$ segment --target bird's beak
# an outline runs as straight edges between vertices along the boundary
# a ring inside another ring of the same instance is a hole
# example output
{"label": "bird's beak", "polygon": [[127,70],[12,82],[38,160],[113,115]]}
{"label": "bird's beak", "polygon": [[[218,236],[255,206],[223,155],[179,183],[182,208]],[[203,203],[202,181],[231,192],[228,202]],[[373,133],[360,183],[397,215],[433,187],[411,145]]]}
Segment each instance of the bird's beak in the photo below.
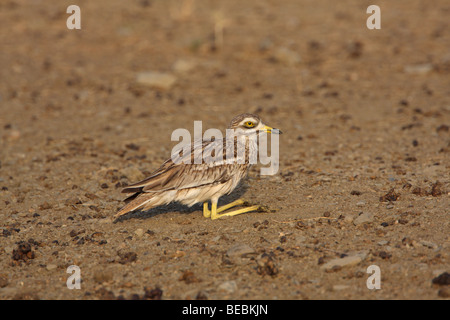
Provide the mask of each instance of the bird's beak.
{"label": "bird's beak", "polygon": [[282,134],[282,131],[278,129],[270,127],[266,125],[265,125],[263,129],[263,131],[270,133],[277,134]]}

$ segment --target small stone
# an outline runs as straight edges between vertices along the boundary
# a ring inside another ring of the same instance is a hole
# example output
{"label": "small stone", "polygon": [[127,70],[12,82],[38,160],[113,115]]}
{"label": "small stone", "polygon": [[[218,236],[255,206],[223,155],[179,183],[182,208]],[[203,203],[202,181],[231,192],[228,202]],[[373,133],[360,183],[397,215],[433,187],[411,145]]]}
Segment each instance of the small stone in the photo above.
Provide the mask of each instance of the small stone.
{"label": "small stone", "polygon": [[441,195],[445,193],[441,190],[441,188],[442,184],[438,181],[435,181],[437,182],[433,184],[432,187],[430,194],[434,197],[440,196]]}
{"label": "small stone", "polygon": [[384,202],[395,201],[398,199],[400,195],[399,194],[395,192],[394,188],[391,188],[388,193],[380,197],[380,202]]}
{"label": "small stone", "polygon": [[404,70],[405,72],[405,73],[421,75],[425,74],[433,70],[433,65],[428,63],[424,63],[426,64],[409,65],[405,66]]}
{"label": "small stone", "polygon": [[121,259],[121,260],[117,261],[121,264],[125,264],[135,262],[137,259],[137,254],[134,252],[119,252],[118,254]]}
{"label": "small stone", "polygon": [[40,206],[39,204],[39,209],[42,210],[47,210],[52,208],[52,206],[47,202],[42,203]]}
{"label": "small stone", "polygon": [[194,61],[182,59],[179,59],[173,64],[172,69],[174,72],[179,73],[185,73],[190,71],[196,67],[196,63]]}
{"label": "small stone", "polygon": [[143,72],[137,74],[136,79],[137,83],[151,87],[162,89],[170,89],[175,83],[177,79],[174,75],[168,73],[164,73],[153,71]]}
{"label": "small stone", "polygon": [[46,267],[47,270],[50,271],[57,269],[57,265],[53,264],[48,264]]}
{"label": "small stone", "polygon": [[322,270],[327,271],[340,270],[340,268],[345,267],[353,266],[358,264],[363,261],[366,257],[366,253],[363,252],[352,256],[346,256],[348,257],[334,259],[323,265],[321,267]]}
{"label": "small stone", "polygon": [[255,250],[249,246],[245,244],[236,244],[228,249],[227,251],[227,255],[230,257],[234,257],[238,256],[240,257],[255,253]]}
{"label": "small stone", "polygon": [[256,261],[257,263],[257,273],[262,276],[269,275],[273,277],[275,277],[279,272],[279,270],[276,264],[274,257],[274,252],[269,252],[271,253],[264,253],[258,257]]}
{"label": "small stone", "polygon": [[235,281],[226,281],[219,285],[218,288],[220,290],[225,291],[230,294],[235,292],[237,289],[237,285]]}
{"label": "small stone", "polygon": [[274,57],[276,60],[286,64],[286,65],[291,66],[295,65],[301,62],[301,60],[300,55],[296,52],[284,47],[277,49],[274,54]]}
{"label": "small stone", "polygon": [[138,238],[140,238],[144,235],[145,231],[143,229],[139,228],[140,229],[136,229],[134,233],[135,233]]}
{"label": "small stone", "polygon": [[349,288],[349,286],[347,285],[334,285],[333,287],[333,291],[339,291],[344,290]]}
{"label": "small stone", "polygon": [[347,215],[343,218],[344,222],[348,223],[352,223],[355,218],[351,215]]}
{"label": "small stone", "polygon": [[353,221],[354,226],[355,225],[359,225],[361,224],[373,222],[374,218],[373,214],[366,212],[359,214]]}
{"label": "small stone", "polygon": [[9,134],[8,139],[11,140],[16,140],[20,138],[21,136],[21,132],[17,130],[13,130],[9,132]]}
{"label": "small stone", "polygon": [[378,252],[377,252],[373,255],[380,257],[382,259],[386,260],[391,258],[392,256],[392,254],[388,253],[385,251],[380,251]]}
{"label": "small stone", "polygon": [[432,242],[424,240],[420,240],[420,244],[424,246],[425,247],[432,249],[437,249],[438,247],[438,245]]}
{"label": "small stone", "polygon": [[445,272],[443,273],[432,280],[432,283],[438,285],[450,285],[450,274],[447,272]]}
{"label": "small stone", "polygon": [[78,204],[82,204],[82,201],[77,197],[70,197],[72,198],[68,198],[64,200],[64,204],[67,206],[74,206]]}
{"label": "small stone", "polygon": [[364,201],[360,201],[356,203],[356,206],[361,207],[365,206],[366,204],[366,202]]}
{"label": "small stone", "polygon": [[183,281],[187,284],[198,282],[200,281],[195,275],[192,271],[188,270],[187,270],[183,272],[183,273],[179,279],[179,281]]}

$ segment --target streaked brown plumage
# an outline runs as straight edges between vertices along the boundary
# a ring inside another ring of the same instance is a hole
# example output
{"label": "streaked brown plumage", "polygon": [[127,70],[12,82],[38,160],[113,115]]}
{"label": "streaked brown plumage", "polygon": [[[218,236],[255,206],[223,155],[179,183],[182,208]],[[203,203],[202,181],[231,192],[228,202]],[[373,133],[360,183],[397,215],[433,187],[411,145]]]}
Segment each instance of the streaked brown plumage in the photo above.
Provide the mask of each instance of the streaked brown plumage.
{"label": "streaked brown plumage", "polygon": [[[190,206],[201,202],[205,203],[204,208],[204,215],[208,217],[207,201],[211,200],[214,209],[219,198],[223,195],[231,193],[246,174],[249,166],[249,157],[254,156],[257,151],[257,144],[256,139],[249,139],[252,134],[256,135],[262,131],[271,132],[272,128],[265,126],[257,115],[245,113],[233,118],[228,128],[234,129],[236,135],[232,143],[226,144],[227,138],[219,140],[201,142],[198,146],[194,143],[190,153],[183,155],[181,159],[186,161],[190,156],[190,162],[179,161],[175,162],[170,158],[163,163],[161,167],[151,174],[148,178],[124,188],[121,192],[131,194],[126,200],[127,204],[116,213],[116,218],[132,211],[139,210],[147,210],[154,207],[167,204],[174,201]],[[202,159],[196,164],[196,154],[193,150],[197,147],[202,149],[202,153],[214,155],[215,147],[223,151],[213,163],[207,163]],[[234,150],[234,157],[227,159],[226,152],[232,146]],[[244,157],[236,151],[240,147],[245,148]],[[214,219],[219,217],[214,210]]]}

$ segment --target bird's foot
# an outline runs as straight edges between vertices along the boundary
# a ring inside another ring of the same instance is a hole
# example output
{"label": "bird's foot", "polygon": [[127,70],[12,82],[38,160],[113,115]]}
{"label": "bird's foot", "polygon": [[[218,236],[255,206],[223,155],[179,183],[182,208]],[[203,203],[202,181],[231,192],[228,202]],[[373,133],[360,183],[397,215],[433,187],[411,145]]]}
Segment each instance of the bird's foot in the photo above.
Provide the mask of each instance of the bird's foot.
{"label": "bird's foot", "polygon": [[[243,208],[228,212],[220,214],[218,214],[217,210],[216,212],[212,211],[211,214],[211,219],[213,220],[224,217],[229,216],[233,216],[244,213],[254,211],[259,211],[261,207],[262,206],[254,205],[256,206],[252,206],[244,208]],[[222,209],[221,213],[223,211]]]}
{"label": "bird's foot", "polygon": [[[242,199],[237,200],[218,208],[216,204],[212,204],[211,211],[208,207],[208,202],[203,203],[203,216],[207,218],[211,218],[213,220],[223,217],[230,216],[234,216],[242,213],[251,212],[269,212],[269,208],[266,206],[258,205],[254,205],[250,202],[246,200]],[[241,205],[246,207],[242,208],[232,211],[228,212],[224,212],[225,211],[233,207],[239,206]],[[221,212],[225,213],[220,214]]]}

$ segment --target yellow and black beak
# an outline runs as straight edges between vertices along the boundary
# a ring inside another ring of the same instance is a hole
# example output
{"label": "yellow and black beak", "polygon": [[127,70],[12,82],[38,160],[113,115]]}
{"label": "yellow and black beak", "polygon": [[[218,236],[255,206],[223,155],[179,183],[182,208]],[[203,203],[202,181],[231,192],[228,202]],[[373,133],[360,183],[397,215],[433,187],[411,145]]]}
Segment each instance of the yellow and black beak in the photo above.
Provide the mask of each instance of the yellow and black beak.
{"label": "yellow and black beak", "polygon": [[277,134],[282,134],[282,131],[278,129],[270,127],[266,125],[265,127],[264,125],[263,131],[270,133]]}

